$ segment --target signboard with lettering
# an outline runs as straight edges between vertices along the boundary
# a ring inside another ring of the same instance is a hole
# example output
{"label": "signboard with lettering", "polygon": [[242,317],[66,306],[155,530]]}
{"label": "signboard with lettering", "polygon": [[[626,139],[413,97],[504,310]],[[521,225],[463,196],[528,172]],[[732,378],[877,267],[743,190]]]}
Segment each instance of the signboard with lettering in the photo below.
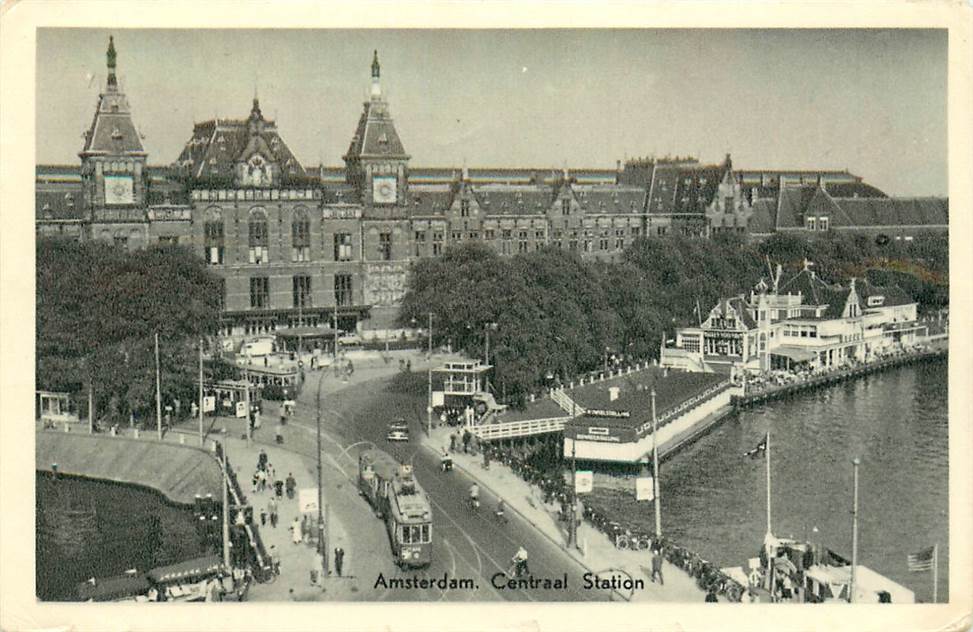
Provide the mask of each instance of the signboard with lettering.
{"label": "signboard with lettering", "polygon": [[654,481],[653,477],[638,477],[636,480],[636,501],[647,500],[654,500]]}
{"label": "signboard with lettering", "polygon": [[215,411],[216,407],[216,400],[215,396],[207,396],[203,398],[203,412],[211,412]]}
{"label": "signboard with lettering", "polygon": [[612,418],[629,418],[631,414],[629,411],[621,410],[586,409],[585,412],[586,416]]}
{"label": "signboard with lettering", "polygon": [[575,471],[575,491],[577,494],[590,493],[593,489],[593,471]]}
{"label": "signboard with lettering", "polygon": [[432,391],[432,406],[435,407],[443,406],[445,403],[445,393],[442,391]]}
{"label": "signboard with lettering", "polygon": [[235,416],[238,418],[243,418],[247,416],[247,411],[246,402],[242,401],[237,401],[235,409]]}

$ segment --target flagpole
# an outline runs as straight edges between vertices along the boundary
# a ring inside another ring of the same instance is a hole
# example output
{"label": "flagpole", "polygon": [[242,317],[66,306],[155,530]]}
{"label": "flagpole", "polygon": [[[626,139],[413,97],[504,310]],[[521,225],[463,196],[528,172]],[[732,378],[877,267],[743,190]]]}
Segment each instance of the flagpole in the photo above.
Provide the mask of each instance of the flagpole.
{"label": "flagpole", "polygon": [[767,528],[767,534],[772,535],[771,493],[771,476],[770,461],[771,457],[770,444],[770,433],[768,429],[766,440],[766,506]]}
{"label": "flagpole", "polygon": [[850,582],[849,599],[849,603],[854,603],[855,599],[856,582],[858,554],[858,469],[860,462],[859,458],[855,457],[852,461],[854,468],[854,482],[853,505],[852,556],[851,578]]}
{"label": "flagpole", "polygon": [[933,549],[933,563],[932,567],[933,579],[933,603],[938,603],[938,543],[935,543]]}
{"label": "flagpole", "polygon": [[159,350],[159,337],[157,331],[154,336],[155,360],[156,394],[156,407],[157,429],[159,441],[163,439],[162,428],[161,401],[160,371]]}

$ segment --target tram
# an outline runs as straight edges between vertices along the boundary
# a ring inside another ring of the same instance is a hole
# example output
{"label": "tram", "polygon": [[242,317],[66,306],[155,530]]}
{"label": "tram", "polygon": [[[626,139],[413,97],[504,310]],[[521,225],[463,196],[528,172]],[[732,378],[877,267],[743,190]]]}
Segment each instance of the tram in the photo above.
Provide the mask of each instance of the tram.
{"label": "tram", "polygon": [[400,567],[421,568],[429,566],[432,560],[432,520],[431,505],[427,496],[416,480],[410,465],[402,464],[386,453],[377,449],[367,449],[359,454],[358,489],[385,522],[396,564]]}

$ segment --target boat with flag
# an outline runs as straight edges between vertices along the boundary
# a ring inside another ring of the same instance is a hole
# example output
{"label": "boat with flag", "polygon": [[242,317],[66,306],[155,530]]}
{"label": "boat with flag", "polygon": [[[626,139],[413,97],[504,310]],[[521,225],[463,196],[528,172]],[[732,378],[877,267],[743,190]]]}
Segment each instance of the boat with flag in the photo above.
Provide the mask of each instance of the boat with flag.
{"label": "boat with flag", "polygon": [[[767,531],[757,557],[749,559],[746,565],[720,569],[726,574],[748,588],[749,595],[744,596],[744,600],[767,602],[785,602],[824,603],[840,602],[855,603],[915,603],[915,592],[858,562],[858,458],[854,459],[854,486],[852,556],[850,560],[828,548],[811,542],[773,536],[771,513],[771,439],[769,430],[763,439],[752,449],[742,454],[746,458],[765,458]],[[934,564],[936,551],[933,547],[909,556],[910,570],[927,570]]]}

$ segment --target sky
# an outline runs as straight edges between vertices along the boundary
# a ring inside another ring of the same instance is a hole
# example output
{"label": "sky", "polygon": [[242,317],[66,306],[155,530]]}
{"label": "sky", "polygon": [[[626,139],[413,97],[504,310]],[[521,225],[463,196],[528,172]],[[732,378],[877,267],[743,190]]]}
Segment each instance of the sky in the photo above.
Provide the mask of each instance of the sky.
{"label": "sky", "polygon": [[152,164],[171,164],[191,135],[193,123],[214,118],[247,118],[256,91],[265,117],[274,118],[284,140],[304,165],[341,166],[369,89],[372,50],[379,49],[383,88],[400,136],[416,167],[458,167],[609,168],[628,157],[691,155],[713,164],[731,152],[735,167],[745,169],[847,169],[893,196],[947,195],[947,35],[945,30],[672,30],[657,29],[487,30],[164,30],[39,29],[37,40],[37,163],[75,164],[106,78],[105,53],[110,32],[118,53],[118,74]]}

